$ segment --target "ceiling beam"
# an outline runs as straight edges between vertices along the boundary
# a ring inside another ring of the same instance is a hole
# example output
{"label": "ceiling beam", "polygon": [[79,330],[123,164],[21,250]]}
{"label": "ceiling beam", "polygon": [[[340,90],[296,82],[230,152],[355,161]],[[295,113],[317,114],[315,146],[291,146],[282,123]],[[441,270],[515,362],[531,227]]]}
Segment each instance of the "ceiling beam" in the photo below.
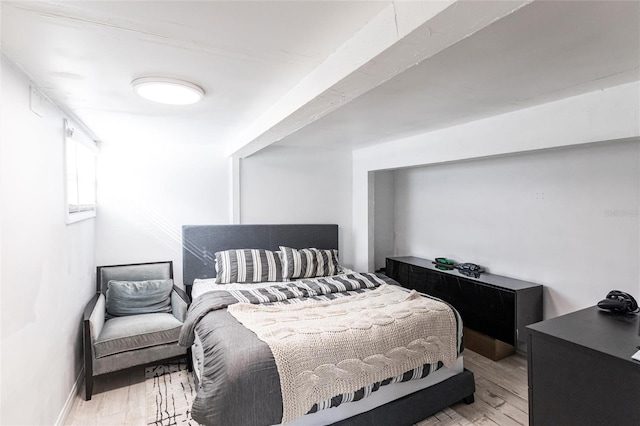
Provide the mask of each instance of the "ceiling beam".
{"label": "ceiling beam", "polygon": [[475,1],[452,0],[448,1],[408,2],[401,1],[393,2],[362,28],[255,121],[246,131],[230,144],[229,155],[240,158],[247,157],[284,138],[335,110],[368,91],[382,84],[395,76],[526,5],[533,0],[491,1]]}

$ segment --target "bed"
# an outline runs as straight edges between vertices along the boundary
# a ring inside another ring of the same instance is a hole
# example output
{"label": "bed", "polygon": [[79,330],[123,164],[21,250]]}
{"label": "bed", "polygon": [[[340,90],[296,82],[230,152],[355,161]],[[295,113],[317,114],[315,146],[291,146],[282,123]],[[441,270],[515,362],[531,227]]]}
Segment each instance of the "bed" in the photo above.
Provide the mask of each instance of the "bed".
{"label": "bed", "polygon": [[[265,337],[286,331],[289,337],[307,333],[283,326],[287,319],[298,314],[300,309],[326,313],[334,311],[351,315],[378,297],[386,302],[377,305],[381,313],[394,303],[382,297],[396,298],[401,303],[413,303],[420,310],[424,304],[434,303],[429,297],[399,294],[401,288],[392,280],[380,274],[361,274],[347,270],[328,271],[331,275],[293,280],[279,277],[266,283],[252,284],[214,284],[216,254],[239,249],[251,249],[278,252],[282,246],[296,254],[296,249],[315,248],[329,257],[338,250],[338,225],[191,225],[183,227],[183,277],[186,290],[193,297],[188,320],[181,336],[181,345],[191,345],[198,390],[192,409],[192,417],[201,424],[250,425],[288,424],[293,426],[322,425],[411,425],[459,401],[472,403],[475,387],[473,373],[463,368],[461,332],[462,326],[455,309],[447,317],[455,316],[455,335],[448,340],[448,362],[437,361],[428,349],[419,354],[424,364],[402,374],[389,376],[384,380],[375,380],[359,389],[336,393],[316,401],[311,407],[304,405],[303,411],[293,409],[302,397],[314,398],[340,388],[336,383],[346,381],[341,379],[331,383],[323,382],[311,390],[310,378],[299,382],[291,381],[303,375],[284,375],[283,365],[290,365],[286,348],[279,347],[277,338],[271,342]],[[371,374],[383,375],[402,367],[386,361]],[[310,347],[295,348],[295,355],[305,359],[304,350],[324,356],[326,351]],[[277,327],[278,331],[255,328],[257,323]],[[295,317],[290,323],[303,328],[307,323]],[[292,262],[286,263],[287,256],[282,257],[282,268],[291,267]],[[307,303],[296,303],[308,297],[315,301]],[[451,358],[451,345],[455,345],[455,353]],[[342,342],[340,349],[351,350]],[[322,371],[323,364],[313,371]],[[318,374],[312,377],[318,384]]]}

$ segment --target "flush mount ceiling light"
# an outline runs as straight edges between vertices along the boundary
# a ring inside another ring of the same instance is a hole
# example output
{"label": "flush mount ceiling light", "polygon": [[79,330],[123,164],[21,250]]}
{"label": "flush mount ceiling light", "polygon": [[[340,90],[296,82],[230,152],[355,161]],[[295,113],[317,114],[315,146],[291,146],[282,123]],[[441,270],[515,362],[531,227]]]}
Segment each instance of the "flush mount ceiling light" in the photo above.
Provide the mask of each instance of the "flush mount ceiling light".
{"label": "flush mount ceiling light", "polygon": [[205,94],[203,89],[192,83],[178,79],[163,77],[144,77],[136,79],[131,83],[134,91],[140,96],[149,100],[160,103],[174,105],[187,105],[196,103],[203,100]]}

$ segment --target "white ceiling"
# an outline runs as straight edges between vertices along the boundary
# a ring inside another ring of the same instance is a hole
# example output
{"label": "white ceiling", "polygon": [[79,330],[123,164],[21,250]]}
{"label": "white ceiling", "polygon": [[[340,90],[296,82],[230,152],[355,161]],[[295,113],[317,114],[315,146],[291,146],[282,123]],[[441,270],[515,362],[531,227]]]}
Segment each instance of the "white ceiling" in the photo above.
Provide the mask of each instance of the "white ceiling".
{"label": "white ceiling", "polygon": [[[8,2],[2,1],[2,52],[28,74],[49,98],[77,116],[101,139],[113,141],[135,134],[143,137],[167,135],[172,139],[205,138],[212,143],[221,143],[245,127],[363,26],[385,6],[386,2],[331,2],[159,1],[86,1]],[[161,75],[178,77],[200,85],[207,93],[205,101],[195,106],[180,108],[155,104],[136,97],[130,86],[132,79],[147,75]],[[124,127],[130,135],[120,134]]]}
{"label": "white ceiling", "polygon": [[[383,20],[383,13],[393,8],[390,23],[399,41],[408,37],[400,33],[403,3],[355,1],[247,2],[242,1],[158,2],[10,2],[2,1],[2,52],[25,72],[49,98],[84,122],[99,139],[109,142],[129,141],[141,138],[164,142],[190,142],[228,145],[253,124],[271,113],[286,94],[294,93],[300,82],[334,59],[336,50],[357,46],[373,46],[376,40],[353,41]],[[281,133],[283,144],[357,147],[465,122],[640,79],[640,2],[536,1],[521,7],[514,2],[513,10],[486,16],[482,24],[407,67],[389,72],[387,82],[370,83],[366,90],[354,89],[341,106],[321,115],[311,108],[304,121],[304,129]],[[129,82],[144,75],[164,75],[186,79],[202,86],[208,94],[204,102],[190,107],[159,106],[135,97]],[[429,35],[424,44],[439,42],[438,35],[452,33],[450,17],[467,9],[469,15],[477,14],[466,3],[453,1],[447,15],[429,10],[422,27]],[[379,41],[379,51],[365,63],[371,68],[393,49]],[[474,7],[502,9],[501,2],[479,2]],[[286,113],[266,126],[262,134],[288,118]],[[363,69],[363,63],[349,64],[352,77]],[[410,61],[416,52],[406,50],[404,59]],[[309,103],[319,97],[308,91]]]}
{"label": "white ceiling", "polygon": [[611,1],[607,2],[537,1],[487,27],[358,98],[342,108],[279,143],[286,144],[359,147],[447,127],[626,83],[640,80],[640,2]]}

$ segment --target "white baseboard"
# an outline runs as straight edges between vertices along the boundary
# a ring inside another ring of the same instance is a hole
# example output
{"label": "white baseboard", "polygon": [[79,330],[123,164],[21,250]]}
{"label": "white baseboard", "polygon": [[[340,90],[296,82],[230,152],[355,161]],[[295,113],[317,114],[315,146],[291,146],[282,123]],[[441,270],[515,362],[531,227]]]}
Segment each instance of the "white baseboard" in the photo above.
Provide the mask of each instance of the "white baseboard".
{"label": "white baseboard", "polygon": [[80,371],[78,376],[72,388],[62,409],[55,423],[55,426],[63,426],[65,423],[73,405],[76,396],[81,386],[82,382],[84,378],[84,366]]}

